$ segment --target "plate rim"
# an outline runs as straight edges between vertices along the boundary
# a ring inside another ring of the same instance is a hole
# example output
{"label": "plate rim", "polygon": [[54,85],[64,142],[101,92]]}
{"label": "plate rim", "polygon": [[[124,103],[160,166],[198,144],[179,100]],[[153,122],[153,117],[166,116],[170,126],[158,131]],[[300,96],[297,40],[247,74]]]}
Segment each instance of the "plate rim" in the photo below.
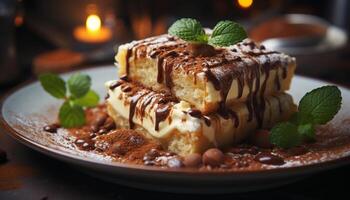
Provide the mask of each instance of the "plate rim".
{"label": "plate rim", "polygon": [[[2,96],[0,100],[0,129],[4,130],[3,133],[10,136],[17,141],[26,146],[52,158],[61,160],[69,164],[79,162],[79,164],[92,164],[98,167],[116,167],[125,170],[133,170],[141,172],[158,173],[169,175],[182,175],[191,176],[200,174],[200,175],[212,177],[221,176],[226,176],[230,175],[230,177],[235,176],[248,175],[253,177],[258,176],[283,174],[287,175],[304,174],[310,172],[317,173],[315,172],[323,171],[350,164],[350,155],[335,159],[321,162],[304,165],[280,168],[264,169],[253,171],[229,171],[227,170],[201,171],[197,169],[187,168],[182,168],[178,169],[174,168],[164,168],[125,163],[109,161],[103,161],[91,158],[81,156],[56,149],[39,143],[34,140],[29,138],[15,130],[5,119],[3,115],[4,104],[8,98],[17,92],[33,84],[38,83],[38,79],[34,78],[20,84],[11,89]],[[322,80],[299,75],[295,75],[295,76],[313,81],[317,81],[325,83],[338,85],[342,90],[350,90],[346,86]],[[100,68],[109,68],[113,65],[103,65],[98,67],[85,68],[63,73],[58,73],[61,75],[66,75],[77,71],[92,70]]]}

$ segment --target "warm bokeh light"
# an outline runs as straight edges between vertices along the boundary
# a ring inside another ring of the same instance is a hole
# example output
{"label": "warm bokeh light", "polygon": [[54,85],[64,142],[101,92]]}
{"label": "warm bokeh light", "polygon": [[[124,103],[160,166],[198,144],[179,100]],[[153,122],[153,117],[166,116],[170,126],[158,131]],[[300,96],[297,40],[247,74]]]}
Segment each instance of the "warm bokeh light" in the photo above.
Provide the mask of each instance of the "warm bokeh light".
{"label": "warm bokeh light", "polygon": [[252,6],[253,2],[253,0],[237,0],[238,3],[240,7],[244,8],[248,8]]}
{"label": "warm bokeh light", "polygon": [[87,17],[85,24],[85,26],[79,26],[74,29],[73,33],[76,39],[82,42],[91,43],[100,43],[105,42],[111,39],[112,35],[112,32],[109,27],[103,26],[102,25],[101,20],[99,16],[95,14],[92,14]]}
{"label": "warm bokeh light", "polygon": [[86,21],[86,26],[88,31],[95,32],[99,30],[100,30],[101,26],[101,20],[99,16],[95,15],[89,15]]}

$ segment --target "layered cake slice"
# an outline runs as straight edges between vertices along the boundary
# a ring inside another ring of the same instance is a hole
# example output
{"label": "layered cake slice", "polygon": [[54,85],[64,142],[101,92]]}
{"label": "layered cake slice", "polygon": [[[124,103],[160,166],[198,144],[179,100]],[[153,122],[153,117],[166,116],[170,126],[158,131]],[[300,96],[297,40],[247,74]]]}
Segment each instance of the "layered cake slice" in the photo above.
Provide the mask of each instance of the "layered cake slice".
{"label": "layered cake slice", "polygon": [[264,98],[258,98],[251,108],[244,102],[237,103],[231,106],[210,115],[206,115],[189,103],[176,98],[168,91],[154,91],[150,88],[128,80],[125,77],[119,80],[106,82],[108,97],[106,101],[108,113],[114,120],[118,127],[140,129],[147,136],[160,142],[166,149],[182,155],[198,152],[202,152],[211,147],[224,147],[238,142],[247,137],[247,135],[258,127],[270,127],[280,121],[287,119],[296,109],[291,96],[285,93],[281,93]]}
{"label": "layered cake slice", "polygon": [[295,59],[282,53],[266,50],[265,47],[257,44],[248,39],[231,46],[225,47],[213,47],[209,45],[194,43],[190,43],[169,35],[163,35],[133,42],[120,46],[116,58],[118,63],[120,76],[127,76],[130,80],[151,87],[153,91],[169,90],[176,98],[186,101],[195,107],[203,113],[208,114],[216,111],[221,107],[229,106],[239,102],[243,102],[248,101],[257,96],[269,96],[289,89],[296,65]]}

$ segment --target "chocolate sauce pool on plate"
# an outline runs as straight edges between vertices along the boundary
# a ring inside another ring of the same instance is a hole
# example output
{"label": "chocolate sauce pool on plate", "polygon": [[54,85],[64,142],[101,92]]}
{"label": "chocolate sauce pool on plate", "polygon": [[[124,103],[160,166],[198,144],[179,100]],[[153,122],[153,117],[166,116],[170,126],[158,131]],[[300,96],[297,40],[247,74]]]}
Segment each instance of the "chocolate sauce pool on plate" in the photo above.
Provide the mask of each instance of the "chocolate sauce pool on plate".
{"label": "chocolate sauce pool on plate", "polygon": [[274,165],[281,165],[285,164],[285,162],[283,158],[276,155],[274,155],[270,153],[265,153],[265,152],[263,153],[258,153],[260,154],[256,155],[255,160],[263,164]]}

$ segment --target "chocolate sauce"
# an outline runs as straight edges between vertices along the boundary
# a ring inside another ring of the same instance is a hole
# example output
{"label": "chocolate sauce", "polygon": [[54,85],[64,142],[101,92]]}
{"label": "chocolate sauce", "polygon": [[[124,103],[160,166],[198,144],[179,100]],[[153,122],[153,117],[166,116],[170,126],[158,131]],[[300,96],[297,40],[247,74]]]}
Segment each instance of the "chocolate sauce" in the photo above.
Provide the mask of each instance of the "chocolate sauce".
{"label": "chocolate sauce", "polygon": [[260,90],[260,66],[258,62],[253,58],[251,58],[254,62],[255,63],[254,68],[255,84],[255,90],[253,93],[252,97],[252,101],[251,101],[253,105],[252,107],[254,112],[254,115],[256,118],[258,125],[259,128],[262,127],[263,118],[264,110],[265,110],[264,106],[262,106],[264,103],[264,101],[259,101],[258,96],[258,94]]}
{"label": "chocolate sauce", "polygon": [[159,83],[163,83],[164,78],[163,65],[164,59],[162,58],[158,58],[157,67],[158,72],[157,73],[157,82]]}
{"label": "chocolate sauce", "polygon": [[196,109],[191,109],[188,113],[189,115],[193,117],[198,118],[200,119],[202,116],[202,114],[200,110]]}
{"label": "chocolate sauce", "polygon": [[[200,45],[193,45],[173,37],[169,38],[165,36],[161,38],[155,37],[137,42],[133,45],[132,49],[145,52],[138,52],[138,56],[142,56],[149,50],[143,46],[149,46],[156,45],[146,54],[157,61],[157,83],[165,83],[166,87],[170,89],[173,87],[173,72],[179,68],[189,74],[193,74],[195,83],[197,82],[196,77],[198,73],[204,72],[206,79],[211,82],[216,90],[220,91],[221,100],[220,113],[225,117],[232,117],[236,125],[239,124],[236,116],[229,111],[225,111],[226,107],[226,100],[234,78],[237,80],[237,87],[238,91],[237,98],[242,98],[245,83],[248,87],[248,91],[246,105],[249,112],[248,117],[248,121],[252,121],[255,117],[260,128],[262,125],[265,109],[265,101],[264,96],[269,76],[271,70],[277,68],[277,64],[281,64],[279,60],[270,60],[270,54],[279,54],[279,52],[273,51],[267,51],[264,46],[258,45],[252,41],[244,41],[238,44],[229,52],[221,49],[205,48]],[[281,91],[281,86],[279,74],[276,74],[275,83],[277,89]],[[287,74],[287,67],[283,66],[282,78],[286,78]],[[260,75],[265,73],[265,78],[260,85]],[[261,56],[265,56],[267,61],[261,61]],[[247,59],[251,60],[248,64]],[[173,43],[168,41],[177,41]],[[259,62],[257,59],[259,56]]]}
{"label": "chocolate sauce", "polygon": [[[164,79],[164,68],[166,73],[165,75],[167,79],[166,81],[167,85],[171,86],[172,84],[171,76],[172,68],[172,63],[167,64],[168,60],[167,62],[166,58],[169,58],[178,56],[178,53],[174,51],[168,51],[168,52],[161,54],[158,56],[157,69],[158,67],[157,82],[159,83],[163,83]],[[173,49],[175,47],[174,45]]]}
{"label": "chocolate sauce", "polygon": [[60,128],[60,125],[56,123],[53,124],[44,126],[43,129],[44,131],[52,133],[57,133],[58,128]]}
{"label": "chocolate sauce", "polygon": [[226,107],[223,103],[224,102],[221,102],[218,110],[218,113],[222,118],[227,119],[231,118],[233,121],[234,126],[236,129],[239,125],[239,120],[238,116],[236,112]]}
{"label": "chocolate sauce", "polygon": [[272,95],[275,99],[276,97],[277,103],[278,101],[279,112],[282,113],[283,111],[282,104],[281,100],[277,97],[278,96]]}
{"label": "chocolate sauce", "polygon": [[133,119],[135,112],[136,105],[139,100],[142,96],[146,95],[148,93],[140,93],[142,92],[138,93],[137,94],[132,96],[130,101],[129,118],[129,126],[132,130],[134,128],[134,124]]}
{"label": "chocolate sauce", "polygon": [[120,77],[120,80],[122,80],[126,82],[130,81],[128,80],[128,76],[126,75],[124,75]]}
{"label": "chocolate sauce", "polygon": [[168,116],[170,112],[171,108],[172,107],[168,104],[158,104],[157,108],[155,112],[156,116],[155,125],[155,130],[158,131],[159,131],[159,123],[165,120]]}
{"label": "chocolate sauce", "polygon": [[230,115],[234,123],[233,123],[235,128],[237,128],[239,125],[239,120],[238,116],[236,112],[232,110],[229,110]]}
{"label": "chocolate sauce", "polygon": [[220,80],[219,81],[209,68],[204,68],[203,71],[204,71],[206,76],[208,79],[213,85],[216,90],[220,90],[221,89]]}
{"label": "chocolate sauce", "polygon": [[205,122],[207,126],[211,126],[211,118],[209,116],[203,115],[204,122]]}
{"label": "chocolate sauce", "polygon": [[285,79],[287,78],[287,68],[286,67],[282,67],[282,78]]}
{"label": "chocolate sauce", "polygon": [[121,85],[123,82],[119,80],[115,81],[109,86],[110,91],[111,90],[113,90]]}
{"label": "chocolate sauce", "polygon": [[207,57],[214,56],[216,53],[216,51],[214,47],[210,45],[201,43],[190,43],[188,46],[189,49],[193,56],[202,56]]}
{"label": "chocolate sauce", "polygon": [[172,75],[173,68],[172,70],[173,67],[173,64],[169,64],[165,66],[165,84],[170,90],[173,86]]}
{"label": "chocolate sauce", "polygon": [[277,70],[275,77],[275,84],[278,91],[282,90],[281,89],[281,85],[278,71]]}
{"label": "chocolate sauce", "polygon": [[143,99],[140,111],[141,118],[142,116],[141,120],[143,120],[143,115],[144,117],[146,107],[151,103],[154,97],[155,92],[154,94],[154,92],[151,92],[147,94]]}
{"label": "chocolate sauce", "polygon": [[240,76],[237,77],[238,85],[238,92],[237,99],[241,98],[243,94],[244,85],[244,81],[242,77]]}
{"label": "chocolate sauce", "polygon": [[122,91],[124,92],[128,92],[132,91],[132,88],[130,86],[126,85],[124,87],[124,84],[121,88]]}
{"label": "chocolate sauce", "polygon": [[276,155],[274,155],[270,153],[259,153],[255,158],[255,160],[263,164],[272,165],[281,165],[285,164],[285,162],[283,158]]}

